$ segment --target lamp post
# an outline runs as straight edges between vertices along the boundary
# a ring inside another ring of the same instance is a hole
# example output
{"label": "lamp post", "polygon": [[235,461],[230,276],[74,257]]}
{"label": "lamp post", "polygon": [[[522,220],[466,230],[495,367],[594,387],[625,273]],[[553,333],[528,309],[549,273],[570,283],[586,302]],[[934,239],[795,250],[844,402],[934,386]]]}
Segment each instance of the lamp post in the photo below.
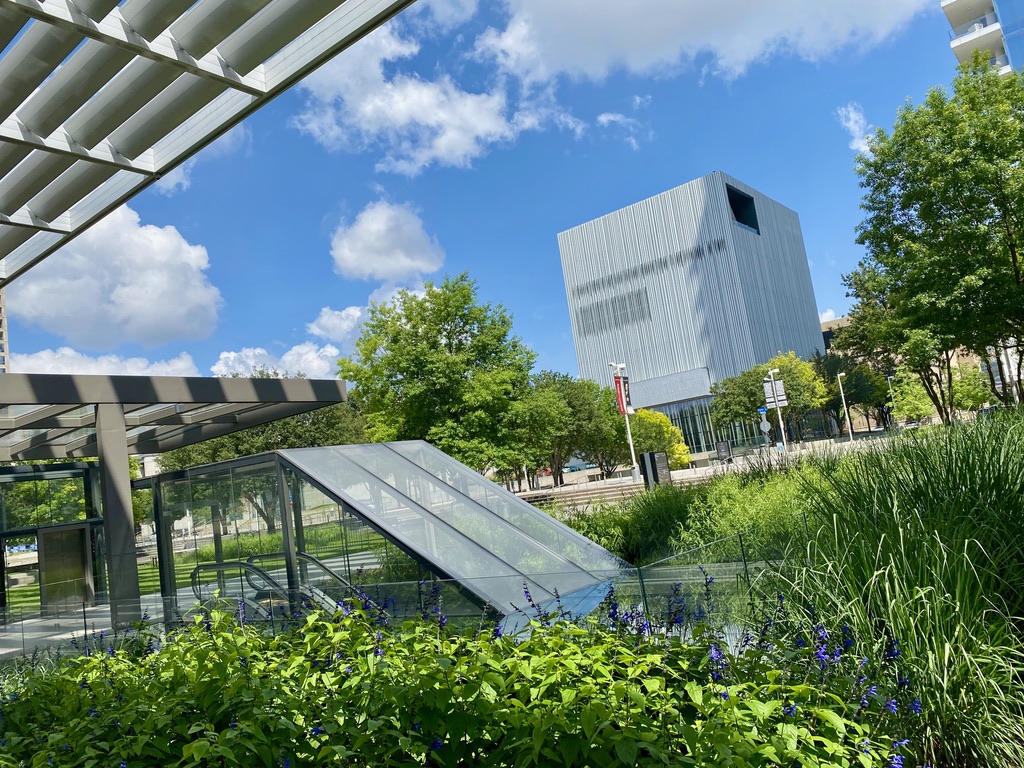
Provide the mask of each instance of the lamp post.
{"label": "lamp post", "polygon": [[837,376],[837,380],[846,421],[850,440],[852,442],[854,438],[849,412],[846,403],[845,396],[842,385],[842,378],[846,376],[846,372],[839,372]]}
{"label": "lamp post", "polygon": [[783,448],[784,452],[788,451],[788,446],[781,412],[781,408],[778,401],[778,393],[776,388],[774,375],[781,372],[777,367],[768,371],[771,384],[772,395],[775,403],[780,433],[782,438]]}
{"label": "lamp post", "polygon": [[895,406],[895,399],[892,384],[894,376],[892,375],[887,375],[886,377],[890,398],[890,405],[889,414],[890,426],[895,426],[895,419],[893,415],[893,410]]}
{"label": "lamp post", "polygon": [[[627,439],[629,444],[631,461],[631,473],[633,482],[641,482],[640,471],[636,459],[629,420],[629,408],[625,401],[625,396],[623,393],[622,400],[627,435]],[[613,382],[616,378],[621,377],[626,367],[625,363],[620,363],[608,362],[613,372]],[[615,381],[617,388],[618,395],[618,386],[622,385]]]}

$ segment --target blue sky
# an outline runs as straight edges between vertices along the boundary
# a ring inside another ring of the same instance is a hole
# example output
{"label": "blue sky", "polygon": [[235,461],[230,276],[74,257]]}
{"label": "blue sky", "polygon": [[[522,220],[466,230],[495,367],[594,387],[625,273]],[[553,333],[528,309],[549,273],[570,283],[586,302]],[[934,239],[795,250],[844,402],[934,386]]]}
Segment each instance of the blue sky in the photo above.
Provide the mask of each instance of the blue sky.
{"label": "blue sky", "polygon": [[395,290],[467,271],[477,282],[481,301],[504,305],[514,316],[514,330],[537,354],[537,368],[577,373],[556,237],[563,230],[716,170],[725,171],[799,213],[820,313],[840,315],[849,307],[840,276],[855,267],[863,251],[854,241],[861,197],[854,169],[854,152],[873,125],[890,128],[900,105],[952,80],[956,66],[939,0],[721,0],[715,2],[576,0],[423,0],[359,43],[9,287],[11,370],[212,375],[268,366],[321,378],[333,377],[336,357],[350,353],[369,302],[386,300]]}

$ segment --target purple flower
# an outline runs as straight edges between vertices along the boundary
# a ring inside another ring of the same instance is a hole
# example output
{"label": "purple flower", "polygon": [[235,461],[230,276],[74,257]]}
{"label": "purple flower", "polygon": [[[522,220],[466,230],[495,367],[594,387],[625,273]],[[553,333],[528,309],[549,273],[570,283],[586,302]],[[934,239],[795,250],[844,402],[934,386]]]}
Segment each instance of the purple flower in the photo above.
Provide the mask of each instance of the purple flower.
{"label": "purple flower", "polygon": [[827,647],[824,643],[817,648],[815,655],[815,658],[818,663],[821,670],[825,670],[829,666],[830,658]]}
{"label": "purple flower", "polygon": [[440,751],[443,745],[442,741],[439,737],[435,737],[430,746],[428,751]]}
{"label": "purple flower", "polygon": [[724,655],[716,644],[712,643],[710,646],[709,654],[712,662],[720,666],[724,666]]}
{"label": "purple flower", "polygon": [[790,704],[783,707],[783,714],[789,717],[793,717],[796,715],[798,708],[796,704]]}
{"label": "purple flower", "polygon": [[885,706],[886,710],[895,715],[898,711],[898,707],[897,703],[895,699],[892,699],[887,702]]}
{"label": "purple flower", "polygon": [[922,708],[921,704],[920,699],[914,699],[909,706],[910,710],[915,714],[921,714]]}

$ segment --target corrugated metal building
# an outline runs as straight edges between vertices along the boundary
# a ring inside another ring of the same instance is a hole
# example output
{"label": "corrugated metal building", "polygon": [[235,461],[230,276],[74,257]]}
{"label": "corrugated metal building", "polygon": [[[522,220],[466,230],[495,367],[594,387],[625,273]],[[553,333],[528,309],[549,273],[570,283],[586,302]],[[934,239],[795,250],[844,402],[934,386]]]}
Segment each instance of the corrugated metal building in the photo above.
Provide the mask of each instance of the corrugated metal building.
{"label": "corrugated metal building", "polygon": [[633,405],[664,411],[681,428],[692,452],[713,450],[716,439],[708,412],[711,383],[736,375],[782,352],[793,351],[806,360],[823,347],[817,308],[797,213],[722,172],[716,172],[559,234],[558,239],[581,377],[610,384],[609,362],[626,362]]}

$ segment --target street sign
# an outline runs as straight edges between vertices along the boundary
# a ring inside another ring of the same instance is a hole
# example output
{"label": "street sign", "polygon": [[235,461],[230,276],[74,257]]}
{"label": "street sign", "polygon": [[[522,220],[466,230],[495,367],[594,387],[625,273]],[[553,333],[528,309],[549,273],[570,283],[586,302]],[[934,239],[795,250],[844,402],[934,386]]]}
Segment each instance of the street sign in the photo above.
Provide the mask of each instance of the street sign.
{"label": "street sign", "polygon": [[759,425],[761,431],[766,434],[771,430],[771,425],[766,419],[762,419]]}
{"label": "street sign", "polygon": [[[788,400],[783,381],[779,380],[766,380],[763,383],[767,407],[771,408],[780,407],[784,407],[788,405]],[[773,383],[775,388],[773,393],[772,387]]]}
{"label": "street sign", "polygon": [[758,414],[759,414],[763,416],[768,413],[766,412],[768,411],[767,407],[759,407],[757,410]]}

